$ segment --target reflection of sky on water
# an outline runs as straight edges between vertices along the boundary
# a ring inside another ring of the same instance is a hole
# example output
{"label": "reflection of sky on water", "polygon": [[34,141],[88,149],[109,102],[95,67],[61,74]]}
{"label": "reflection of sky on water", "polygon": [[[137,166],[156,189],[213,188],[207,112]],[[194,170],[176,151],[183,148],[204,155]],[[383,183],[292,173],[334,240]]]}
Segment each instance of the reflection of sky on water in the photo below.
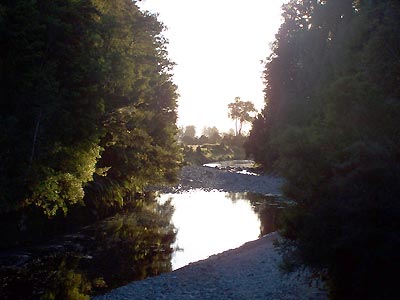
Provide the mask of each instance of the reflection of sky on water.
{"label": "reflection of sky on water", "polygon": [[[10,295],[6,299],[32,299],[38,296],[35,291],[40,291],[41,295],[49,292],[55,299],[76,300],[78,295],[86,299],[86,295],[105,292],[134,280],[138,280],[153,276],[179,268],[190,263],[241,245],[260,236],[277,230],[280,212],[288,204],[278,195],[263,195],[251,193],[228,193],[216,191],[206,191],[198,189],[180,194],[167,194],[161,195],[160,203],[150,194],[137,206],[128,207],[125,211],[82,229],[78,234],[62,236],[48,244],[38,245],[30,250],[10,252],[9,256],[0,257],[0,284],[4,291],[0,291],[0,299],[4,299],[4,294]],[[28,262],[20,267],[2,268],[2,262],[6,262],[5,266],[13,265],[27,258]],[[34,253],[41,253],[39,258],[32,260]],[[174,253],[171,247],[185,249]],[[63,294],[73,292],[71,297],[63,298]],[[177,237],[171,221],[178,229]]]}
{"label": "reflection of sky on water", "polygon": [[175,212],[172,218],[172,222],[178,230],[177,239],[174,247],[184,248],[180,251],[175,252],[172,262],[173,269],[179,268],[192,262],[207,258],[208,256],[222,252],[226,250],[238,247],[248,241],[257,239],[260,233],[260,221],[258,215],[253,210],[250,201],[243,199],[238,199],[233,202],[225,192],[214,191],[208,192],[201,190],[194,190],[180,194],[162,194],[160,200],[162,202],[172,197],[172,203],[175,207]]}

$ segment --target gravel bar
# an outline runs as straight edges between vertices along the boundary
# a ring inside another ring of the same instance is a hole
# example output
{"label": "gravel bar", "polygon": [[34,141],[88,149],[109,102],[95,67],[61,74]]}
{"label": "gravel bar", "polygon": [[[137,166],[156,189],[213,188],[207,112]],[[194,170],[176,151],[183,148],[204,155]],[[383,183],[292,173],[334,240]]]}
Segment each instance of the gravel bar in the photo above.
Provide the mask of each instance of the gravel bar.
{"label": "gravel bar", "polygon": [[200,188],[204,190],[218,190],[228,192],[250,192],[264,194],[281,194],[281,188],[285,181],[280,177],[269,175],[254,175],[237,173],[233,170],[223,170],[216,168],[197,166],[185,166],[182,170],[179,184],[172,187],[155,187],[154,189],[164,192],[177,192],[186,191],[192,189]]}
{"label": "gravel bar", "polygon": [[[306,270],[299,271],[287,274],[280,271],[281,256],[274,247],[273,241],[280,238],[278,233],[272,233],[259,239],[247,243],[238,248],[229,250],[171,272],[129,284],[111,291],[107,294],[92,298],[98,300],[160,300],[164,299],[179,300],[195,299],[202,300],[213,299],[224,300],[228,299],[237,300],[326,300],[327,296],[325,291],[319,285],[318,281],[311,280],[310,272]],[[272,176],[258,176],[234,173],[225,170],[203,167],[190,166],[182,169],[180,185],[169,189],[165,192],[178,192],[196,188],[209,189],[216,189],[228,192],[252,192],[266,194],[280,194],[280,189],[285,180]]]}
{"label": "gravel bar", "polygon": [[114,290],[103,296],[93,298],[99,300],[148,300],[169,299],[180,300],[193,299],[204,300],[211,299],[228,300],[258,300],[262,299],[281,300],[327,300],[325,292],[319,289],[309,278],[310,274],[306,271],[285,274],[280,271],[279,266],[281,258],[273,246],[273,240],[279,237],[277,233],[272,233],[262,238],[247,243],[236,249],[229,250],[217,255],[212,256],[205,260],[190,264],[173,272],[135,282]]}

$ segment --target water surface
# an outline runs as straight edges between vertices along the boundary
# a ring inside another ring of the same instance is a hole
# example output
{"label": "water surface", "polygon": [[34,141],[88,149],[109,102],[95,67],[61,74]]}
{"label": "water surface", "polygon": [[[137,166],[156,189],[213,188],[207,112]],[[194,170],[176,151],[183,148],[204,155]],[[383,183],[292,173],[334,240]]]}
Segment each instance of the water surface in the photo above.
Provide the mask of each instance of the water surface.
{"label": "water surface", "polygon": [[84,228],[75,234],[65,235],[46,243],[0,255],[0,299],[8,300],[38,299],[43,300],[57,299],[62,300],[88,300],[90,295],[100,294],[133,281],[171,271],[193,262],[241,245],[260,236],[276,230],[277,218],[282,207],[279,197],[247,193],[229,193],[196,189],[178,194],[162,194],[158,197],[150,197],[105,220]]}
{"label": "water surface", "polygon": [[174,270],[193,262],[204,259],[214,254],[217,254],[229,249],[236,248],[249,241],[254,240],[263,235],[275,230],[277,228],[267,223],[275,223],[275,213],[271,213],[272,210],[276,210],[277,207],[270,203],[277,198],[273,196],[268,197],[250,193],[229,193],[218,191],[205,191],[200,189],[196,189],[178,194],[162,194],[160,197],[160,203],[170,200],[175,209],[172,219],[173,224],[177,230],[177,235],[174,247],[178,250],[173,253],[172,260],[172,269]]}

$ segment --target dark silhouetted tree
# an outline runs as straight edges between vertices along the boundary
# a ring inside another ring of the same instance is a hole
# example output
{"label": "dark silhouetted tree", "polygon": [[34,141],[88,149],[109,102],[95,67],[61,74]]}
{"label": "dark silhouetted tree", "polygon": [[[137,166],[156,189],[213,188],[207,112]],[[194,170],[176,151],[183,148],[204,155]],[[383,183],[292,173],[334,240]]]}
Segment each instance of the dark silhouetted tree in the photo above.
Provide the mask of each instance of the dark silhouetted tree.
{"label": "dark silhouetted tree", "polygon": [[283,23],[272,46],[272,52],[265,66],[265,97],[266,105],[263,111],[254,121],[246,149],[265,169],[277,171],[288,180],[284,188],[285,194],[298,202],[287,217],[282,233],[288,240],[286,250],[290,250],[292,262],[299,261],[327,274],[330,299],[394,299],[398,293],[397,285],[391,274],[399,268],[393,261],[399,261],[398,252],[390,249],[400,249],[400,222],[398,217],[400,210],[400,170],[398,141],[400,137],[400,64],[399,44],[400,34],[400,2],[391,0],[379,1],[292,0],[283,6]]}
{"label": "dark silhouetted tree", "polygon": [[183,133],[182,142],[187,145],[197,144],[196,137],[196,129],[194,125],[188,125],[190,126],[186,126]]}
{"label": "dark silhouetted tree", "polygon": [[253,118],[252,114],[256,112],[256,110],[253,103],[249,101],[243,101],[239,98],[241,97],[236,97],[234,102],[228,104],[228,110],[229,108],[228,116],[235,121],[235,134],[237,135],[241,135],[241,133],[242,127],[245,122],[250,122],[254,119]]}
{"label": "dark silhouetted tree", "polygon": [[172,82],[172,64],[167,58],[166,41],[162,34],[164,28],[154,15],[141,12],[134,1],[126,0],[107,1],[101,0],[27,1],[3,1],[0,5],[0,74],[1,78],[0,89],[0,212],[22,210],[30,206],[36,206],[49,216],[54,216],[60,212],[66,213],[70,207],[78,203],[91,203],[96,206],[120,204],[147,185],[156,181],[172,181],[176,176],[179,157],[176,142],[176,87]]}
{"label": "dark silhouetted tree", "polygon": [[202,133],[204,135],[208,138],[208,142],[212,144],[213,144],[217,143],[221,141],[221,136],[218,129],[214,126],[212,127],[204,127]]}

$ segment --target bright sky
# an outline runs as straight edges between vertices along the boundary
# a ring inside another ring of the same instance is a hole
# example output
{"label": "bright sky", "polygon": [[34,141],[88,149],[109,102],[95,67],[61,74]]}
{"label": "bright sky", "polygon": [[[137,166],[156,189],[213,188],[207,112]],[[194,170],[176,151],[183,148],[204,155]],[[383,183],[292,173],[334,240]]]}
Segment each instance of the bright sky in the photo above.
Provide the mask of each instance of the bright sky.
{"label": "bright sky", "polygon": [[228,118],[228,103],[233,102],[235,97],[239,97],[245,101],[252,101],[259,110],[264,106],[262,72],[264,67],[261,61],[266,59],[270,52],[269,48],[274,39],[281,23],[281,5],[289,0],[143,0],[140,5],[143,9],[159,14],[159,20],[165,24],[168,29],[164,34],[169,41],[168,51],[170,59],[177,64],[174,69],[174,81],[177,85],[180,96],[178,102],[178,126],[196,125],[196,135],[200,135],[204,126],[217,127],[220,131],[225,132],[234,127],[234,122]]}

